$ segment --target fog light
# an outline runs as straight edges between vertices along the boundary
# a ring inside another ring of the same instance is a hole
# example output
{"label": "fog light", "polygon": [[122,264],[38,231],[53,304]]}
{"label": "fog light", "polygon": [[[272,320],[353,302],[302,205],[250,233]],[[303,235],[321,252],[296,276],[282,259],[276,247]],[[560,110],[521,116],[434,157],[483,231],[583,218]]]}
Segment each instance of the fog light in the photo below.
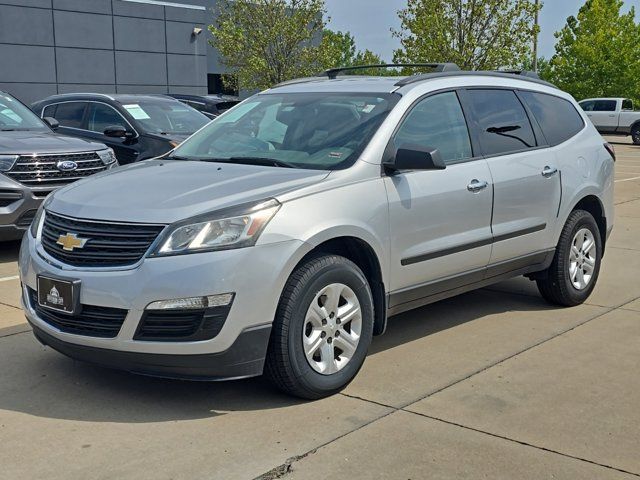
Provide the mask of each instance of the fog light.
{"label": "fog light", "polygon": [[227,293],[217,295],[198,297],[193,297],[178,299],[156,301],[149,304],[146,308],[146,310],[179,310],[202,309],[213,307],[227,306],[232,303],[235,293]]}

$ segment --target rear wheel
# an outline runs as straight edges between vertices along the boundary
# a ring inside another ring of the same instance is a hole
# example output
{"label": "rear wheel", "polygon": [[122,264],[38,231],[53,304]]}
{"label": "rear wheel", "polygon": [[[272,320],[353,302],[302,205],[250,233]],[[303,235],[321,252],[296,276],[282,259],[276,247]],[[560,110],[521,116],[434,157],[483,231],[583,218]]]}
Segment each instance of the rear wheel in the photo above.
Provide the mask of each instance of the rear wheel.
{"label": "rear wheel", "polygon": [[602,253],[602,243],[598,226],[594,218],[589,212],[582,210],[572,212],[563,229],[553,261],[544,278],[537,280],[538,289],[544,298],[551,303],[566,306],[574,306],[583,303],[589,296],[595,287],[599,273]]}
{"label": "rear wheel", "polygon": [[634,125],[631,131],[631,135],[633,143],[636,145],[640,145],[640,123],[639,125]]}
{"label": "rear wheel", "polygon": [[265,372],[277,387],[290,394],[308,399],[317,399],[339,392],[353,379],[363,364],[372,337],[374,312],[373,300],[369,285],[362,271],[353,263],[346,258],[334,255],[325,255],[312,258],[300,265],[290,277],[282,295],[273,326],[267,358]]}

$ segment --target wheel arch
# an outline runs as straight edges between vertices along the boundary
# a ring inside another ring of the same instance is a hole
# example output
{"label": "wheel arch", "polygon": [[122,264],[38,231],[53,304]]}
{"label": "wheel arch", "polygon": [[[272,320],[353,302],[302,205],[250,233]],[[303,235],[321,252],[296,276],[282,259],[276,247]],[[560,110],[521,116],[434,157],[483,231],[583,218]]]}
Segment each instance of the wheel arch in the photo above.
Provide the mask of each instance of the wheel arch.
{"label": "wheel arch", "polygon": [[568,214],[570,215],[573,211],[580,210],[584,210],[590,213],[594,218],[598,226],[602,243],[602,249],[604,254],[607,237],[607,220],[603,203],[596,195],[590,194],[584,196],[578,201],[575,204]]}
{"label": "wheel arch", "polygon": [[294,269],[312,256],[323,254],[333,254],[343,256],[357,265],[364,273],[372,292],[374,303],[374,335],[380,335],[385,332],[387,321],[387,306],[386,291],[382,267],[378,254],[372,245],[362,238],[357,236],[346,235],[326,239],[316,244],[303,256]]}

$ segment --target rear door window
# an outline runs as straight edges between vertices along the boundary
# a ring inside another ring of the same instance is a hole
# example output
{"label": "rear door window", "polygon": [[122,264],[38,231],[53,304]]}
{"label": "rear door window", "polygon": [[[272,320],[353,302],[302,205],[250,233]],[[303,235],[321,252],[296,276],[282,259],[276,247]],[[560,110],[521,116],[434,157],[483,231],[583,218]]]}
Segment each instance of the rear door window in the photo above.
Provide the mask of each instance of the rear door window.
{"label": "rear door window", "polygon": [[538,122],[549,145],[554,146],[564,142],[572,137],[582,130],[585,124],[582,118],[571,102],[556,96],[534,92],[521,92],[520,94]]}
{"label": "rear door window", "polygon": [[596,100],[594,106],[593,111],[610,112],[615,112],[616,110],[617,101],[615,100]]}
{"label": "rear door window", "polygon": [[488,89],[472,89],[467,91],[474,116],[478,128],[483,153],[488,156],[512,153],[536,147],[536,140],[531,123],[523,106],[514,91],[510,90]]}
{"label": "rear door window", "polygon": [[585,111],[593,111],[595,106],[595,101],[584,101],[579,103],[580,107]]}
{"label": "rear door window", "polygon": [[87,106],[87,102],[67,102],[58,104],[55,113],[55,118],[63,127],[78,128],[83,128],[83,120],[85,111]]}

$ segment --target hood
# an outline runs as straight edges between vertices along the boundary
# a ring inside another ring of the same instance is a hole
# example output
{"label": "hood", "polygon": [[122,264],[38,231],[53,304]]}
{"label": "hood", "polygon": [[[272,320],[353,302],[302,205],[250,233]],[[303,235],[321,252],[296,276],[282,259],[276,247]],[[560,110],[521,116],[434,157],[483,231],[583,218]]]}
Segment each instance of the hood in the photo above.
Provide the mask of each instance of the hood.
{"label": "hood", "polygon": [[125,166],[74,183],[57,191],[51,196],[47,208],[54,212],[80,218],[130,222],[155,223],[170,223],[208,212],[244,203],[276,197],[280,194],[323,180],[330,172],[324,171],[190,161],[168,160],[150,160]]}
{"label": "hood", "polygon": [[49,131],[6,131],[0,133],[0,154],[21,154],[70,153],[74,153],[98,150],[108,148],[103,144],[89,141],[78,138],[66,136]]}

